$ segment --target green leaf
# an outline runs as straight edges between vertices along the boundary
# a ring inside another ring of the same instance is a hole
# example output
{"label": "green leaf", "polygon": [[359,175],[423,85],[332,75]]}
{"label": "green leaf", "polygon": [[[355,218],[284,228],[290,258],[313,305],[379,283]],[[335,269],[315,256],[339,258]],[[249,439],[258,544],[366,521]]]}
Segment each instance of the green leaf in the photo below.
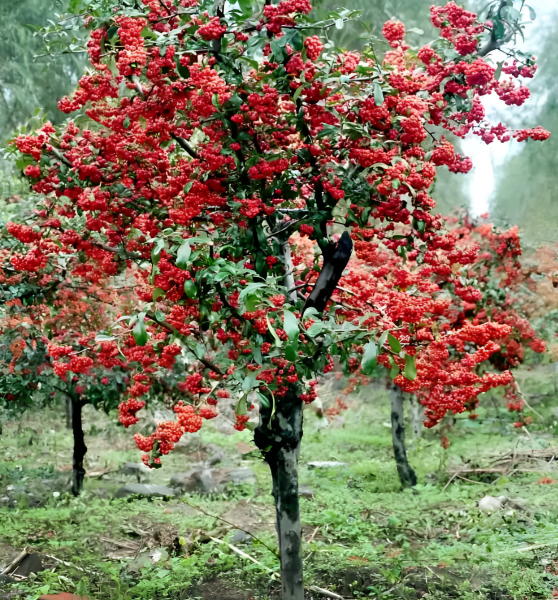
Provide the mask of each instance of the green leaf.
{"label": "green leaf", "polygon": [[245,303],[246,309],[248,312],[252,312],[256,310],[260,300],[257,295],[250,295],[246,298]]}
{"label": "green leaf", "polygon": [[176,266],[181,269],[186,269],[188,264],[189,259],[191,254],[191,247],[189,242],[185,241],[179,248],[177,253]]}
{"label": "green leaf", "polygon": [[284,310],[284,328],[290,340],[292,341],[298,338],[299,334],[299,330],[298,323],[297,319],[293,313],[287,310]]}
{"label": "green leaf", "polygon": [[133,336],[137,345],[140,346],[145,346],[148,340],[148,335],[146,329],[144,320],[145,316],[144,311],[138,315],[138,320],[133,330]]}
{"label": "green leaf", "polygon": [[289,30],[288,29],[285,35],[287,39],[286,43],[290,44],[293,49],[297,52],[301,51],[303,48],[303,41],[301,33],[298,29],[293,28]]}
{"label": "green leaf", "polygon": [[536,12],[531,6],[527,5],[528,9],[529,9],[530,17],[532,21],[536,20]]}
{"label": "green leaf", "polygon": [[281,346],[281,341],[272,325],[271,324],[268,314],[266,314],[266,316],[268,327],[269,330],[275,340],[276,344],[276,346]]}
{"label": "green leaf", "polygon": [[255,371],[249,371],[242,383],[242,390],[245,392],[249,392],[256,384],[256,380],[257,372]]}
{"label": "green leaf", "polygon": [[494,14],[493,23],[493,27],[494,37],[496,41],[497,41],[503,38],[505,34],[505,26],[503,22],[495,15]]}
{"label": "green leaf", "polygon": [[287,360],[291,362],[295,362],[298,358],[298,351],[297,353],[298,344],[295,342],[290,344],[285,347],[285,356]]}
{"label": "green leaf", "polygon": [[365,346],[363,356],[361,364],[361,370],[364,375],[370,375],[376,366],[377,362],[378,350],[378,346],[375,342],[371,341]]}
{"label": "green leaf", "polygon": [[103,342],[112,341],[116,339],[115,336],[112,336],[104,334],[97,334],[95,338],[95,341],[98,342]]}
{"label": "green leaf", "polygon": [[388,335],[390,333],[387,331],[385,331],[381,336],[379,341],[378,344],[380,351],[382,350],[385,343]]}
{"label": "green leaf", "polygon": [[318,310],[314,307],[310,307],[304,311],[304,317],[306,318],[310,318],[319,314]]}
{"label": "green leaf", "polygon": [[405,366],[403,374],[408,380],[413,381],[417,376],[416,364],[415,360],[415,356],[411,356],[407,354],[405,356]]}
{"label": "green leaf", "polygon": [[188,79],[190,78],[190,72],[188,67],[187,66],[183,66],[180,64],[180,60],[177,60],[177,71],[181,78]]}
{"label": "green leaf", "polygon": [[500,61],[494,75],[495,80],[499,80],[501,76],[503,66],[505,61]]}
{"label": "green leaf", "polygon": [[268,398],[261,393],[257,391],[257,395],[260,405],[264,408],[270,408],[271,404]]}
{"label": "green leaf", "polygon": [[301,94],[305,86],[301,84],[296,90],[294,94],[293,95],[293,101],[296,102],[296,101],[299,97]]}
{"label": "green leaf", "polygon": [[193,298],[196,297],[197,293],[197,287],[195,283],[192,279],[189,279],[185,281],[184,286],[184,290],[186,294],[189,298]]}
{"label": "green leaf", "polygon": [[384,95],[381,87],[378,82],[374,82],[374,99],[376,106],[380,106],[383,104],[384,100]]}
{"label": "green leaf", "polygon": [[153,303],[155,304],[159,297],[165,297],[166,293],[162,288],[156,287],[153,291],[152,300],[153,298]]}
{"label": "green leaf", "polygon": [[130,119],[128,116],[124,119],[123,123],[123,127],[126,129],[130,126]]}
{"label": "green leaf", "polygon": [[390,358],[390,363],[392,367],[390,371],[390,377],[391,379],[395,379],[399,374],[400,370],[396,363],[394,359],[390,355],[389,360]]}
{"label": "green leaf", "polygon": [[247,414],[247,409],[246,400],[247,394],[245,394],[237,403],[235,408],[235,412],[236,414],[241,416]]}
{"label": "green leaf", "polygon": [[154,265],[157,265],[159,261],[160,257],[161,250],[163,249],[164,245],[165,244],[164,239],[158,239],[151,253],[152,261]]}
{"label": "green leaf", "polygon": [[399,354],[400,351],[401,353],[401,342],[390,333],[389,332],[387,338],[391,348],[394,353]]}
{"label": "green leaf", "polygon": [[311,337],[318,335],[323,331],[324,325],[322,322],[317,322],[312,325],[305,333]]}
{"label": "green leaf", "polygon": [[240,301],[244,301],[246,297],[247,297],[254,294],[252,293],[259,289],[265,287],[265,284],[261,283],[251,283],[246,286],[243,289],[240,293],[239,298]]}
{"label": "green leaf", "polygon": [[222,108],[219,102],[219,98],[217,93],[214,93],[212,97],[212,103],[217,110],[220,111]]}
{"label": "green leaf", "polygon": [[263,363],[263,359],[262,355],[261,348],[255,348],[253,352],[253,357],[256,362],[261,366]]}

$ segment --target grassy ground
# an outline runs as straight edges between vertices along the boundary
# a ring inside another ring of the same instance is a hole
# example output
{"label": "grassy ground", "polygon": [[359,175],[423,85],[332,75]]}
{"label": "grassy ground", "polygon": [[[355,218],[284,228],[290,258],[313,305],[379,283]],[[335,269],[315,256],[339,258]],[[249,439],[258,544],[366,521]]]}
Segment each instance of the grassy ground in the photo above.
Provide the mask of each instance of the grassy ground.
{"label": "grassy ground", "polygon": [[[408,429],[409,455],[420,481],[415,491],[400,492],[391,447],[388,404],[382,390],[364,389],[350,409],[327,430],[312,413],[307,417],[300,471],[300,483],[314,490],[314,499],[301,498],[306,581],[349,598],[549,600],[558,584],[558,506],[556,485],[539,483],[542,477],[558,479],[558,466],[541,461],[535,471],[504,476],[480,474],[451,480],[447,469],[471,461],[485,465],[488,455],[512,450],[553,446],[556,429],[554,372],[525,373],[524,386],[538,414],[528,433],[513,428],[511,416],[487,400],[476,422],[460,415],[450,429],[450,422],[416,440]],[[108,471],[104,476],[87,478],[85,494],[76,500],[68,494],[71,439],[60,410],[26,415],[22,421],[5,423],[0,442],[0,566],[26,546],[63,561],[40,576],[0,588],[0,597],[35,599],[42,593],[65,591],[87,594],[92,599],[161,599],[262,600],[275,597],[279,589],[277,577],[269,571],[277,571],[270,480],[266,465],[237,442],[251,443],[249,432],[229,436],[209,425],[196,434],[151,475],[150,483],[167,484],[172,473],[186,471],[216,445],[224,450],[223,466],[249,466],[256,473],[257,484],[245,484],[211,496],[190,495],[166,500],[138,498],[113,499],[114,492],[125,483],[136,480],[117,471],[124,462],[140,460],[129,433],[92,410],[85,414],[88,471]],[[477,502],[486,495],[505,496],[517,501],[509,507],[490,516],[479,511]],[[305,463],[315,460],[346,461],[347,468],[312,471]],[[216,540],[233,541],[233,545],[260,563],[251,562]],[[229,522],[254,533],[259,539],[244,539]],[[441,431],[452,440],[447,451],[440,446]],[[308,598],[320,598],[319,593],[308,591]]]}

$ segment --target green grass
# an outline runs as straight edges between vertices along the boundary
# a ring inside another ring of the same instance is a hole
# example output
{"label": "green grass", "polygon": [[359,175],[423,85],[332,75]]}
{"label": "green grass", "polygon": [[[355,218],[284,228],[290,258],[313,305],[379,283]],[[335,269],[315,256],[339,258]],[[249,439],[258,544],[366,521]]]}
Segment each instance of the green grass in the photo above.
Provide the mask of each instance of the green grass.
{"label": "green grass", "polygon": [[[315,490],[314,500],[301,499],[306,584],[329,588],[347,597],[504,600],[549,600],[558,584],[558,509],[556,485],[539,485],[542,475],[558,479],[558,469],[469,482],[456,478],[448,485],[447,467],[517,447],[538,448],[555,444],[554,394],[544,395],[535,409],[543,415],[529,428],[531,437],[513,428],[511,416],[486,401],[476,422],[460,415],[453,426],[425,432],[421,440],[414,439],[408,427],[409,457],[420,481],[415,490],[400,491],[391,448],[388,405],[382,391],[366,389],[360,393],[357,404],[344,414],[344,422],[328,429],[319,429],[312,414],[307,419],[300,465],[300,482]],[[0,504],[0,562],[26,545],[67,562],[58,564],[55,571],[2,589],[21,592],[17,598],[33,599],[48,590],[87,593],[91,599],[112,599],[271,598],[280,587],[264,568],[279,569],[277,557],[264,546],[276,547],[268,468],[252,454],[244,458],[235,447],[239,440],[250,443],[249,433],[228,437],[208,426],[190,442],[188,452],[209,443],[222,447],[228,453],[227,466],[251,466],[258,482],[207,497],[187,496],[182,499],[112,499],[113,492],[129,480],[114,470],[103,479],[87,479],[84,496],[75,500],[67,493],[69,473],[56,470],[70,463],[71,441],[59,413],[51,412],[25,416],[22,422],[6,422],[0,441],[0,497],[9,497],[11,502]],[[87,444],[90,449],[88,468],[116,467],[139,458],[130,434],[92,411],[86,413]],[[234,528],[189,506],[199,506],[204,512],[254,526],[261,541],[236,544],[262,565],[254,564],[208,537],[231,541]],[[151,550],[165,546],[163,557],[154,564],[143,555],[116,558],[101,537],[131,542],[140,538],[136,530],[151,532],[143,538]],[[526,509],[486,515],[477,510],[478,501],[486,495],[523,499]],[[167,483],[172,473],[187,470],[194,458],[176,453],[166,458],[164,467],[153,474],[151,483]],[[311,471],[305,463],[315,460],[334,460],[349,463],[347,468]],[[442,429],[452,443],[447,451],[439,443]],[[217,583],[228,590],[228,596],[215,592]]]}

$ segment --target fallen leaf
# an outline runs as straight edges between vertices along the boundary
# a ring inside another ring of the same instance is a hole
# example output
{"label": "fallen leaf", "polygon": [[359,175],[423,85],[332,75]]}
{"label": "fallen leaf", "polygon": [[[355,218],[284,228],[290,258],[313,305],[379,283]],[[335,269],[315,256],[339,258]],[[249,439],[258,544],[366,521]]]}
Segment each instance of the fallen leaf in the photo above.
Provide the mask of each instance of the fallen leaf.
{"label": "fallen leaf", "polygon": [[72,471],[73,467],[70,463],[69,465],[63,465],[59,467],[57,467],[54,469],[58,472],[63,472],[61,473]]}
{"label": "fallen leaf", "polygon": [[353,557],[349,557],[349,560],[355,562],[359,562],[368,563],[369,561],[367,558],[355,556],[351,556]]}
{"label": "fallen leaf", "polygon": [[114,470],[114,466],[110,466],[102,469],[96,469],[86,472],[85,476],[88,477],[99,477],[110,472]]}
{"label": "fallen leaf", "polygon": [[257,447],[253,446],[249,446],[249,445],[242,441],[236,442],[236,446],[239,452],[244,455],[249,453],[255,450],[257,450]]}

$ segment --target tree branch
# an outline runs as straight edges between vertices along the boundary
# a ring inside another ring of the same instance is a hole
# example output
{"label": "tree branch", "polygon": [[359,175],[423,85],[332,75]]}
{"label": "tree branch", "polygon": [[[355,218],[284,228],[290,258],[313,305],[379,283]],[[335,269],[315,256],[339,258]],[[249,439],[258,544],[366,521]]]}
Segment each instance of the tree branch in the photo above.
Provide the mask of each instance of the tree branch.
{"label": "tree branch", "polygon": [[306,300],[303,313],[310,307],[315,307],[319,312],[323,312],[341,277],[343,272],[347,265],[351,256],[353,248],[353,243],[348,233],[344,232],[340,239],[336,244],[331,242],[324,251],[324,263],[321,271],[312,291]]}
{"label": "tree branch", "polygon": [[[161,321],[152,313],[149,312],[145,315],[159,325],[165,328],[173,333],[182,340],[184,336],[179,332],[179,330],[166,321]],[[220,375],[223,375],[223,373],[213,362],[208,360],[204,358],[198,358],[196,354],[197,361],[198,360],[208,368],[214,371]],[[194,353],[192,349],[188,347],[192,353]]]}
{"label": "tree branch", "polygon": [[192,157],[196,159],[199,158],[197,154],[187,141],[171,132],[171,136],[181,147],[183,149]]}

